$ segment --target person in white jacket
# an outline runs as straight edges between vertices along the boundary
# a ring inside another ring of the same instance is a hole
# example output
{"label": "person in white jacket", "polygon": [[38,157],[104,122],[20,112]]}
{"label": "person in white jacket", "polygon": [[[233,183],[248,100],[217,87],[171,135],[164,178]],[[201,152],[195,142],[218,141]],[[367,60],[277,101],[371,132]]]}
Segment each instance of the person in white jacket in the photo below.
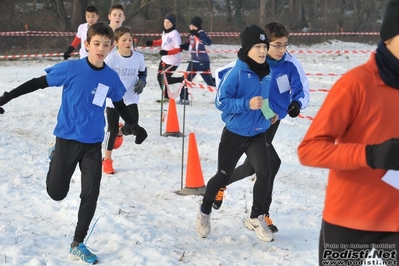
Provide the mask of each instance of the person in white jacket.
{"label": "person in white jacket", "polygon": [[[167,13],[164,18],[164,28],[161,39],[146,42],[146,46],[161,46],[161,49],[159,53],[162,56],[160,61],[158,70],[157,79],[159,84],[162,89],[163,79],[164,78],[162,73],[163,69],[163,63],[165,63],[165,68],[166,72],[165,74],[168,84],[182,83],[184,77],[172,77],[173,73],[178,67],[180,64],[182,56],[180,47],[181,43],[181,39],[180,34],[176,29],[176,16],[172,13]],[[164,101],[168,101],[169,97],[166,86],[165,85]]]}

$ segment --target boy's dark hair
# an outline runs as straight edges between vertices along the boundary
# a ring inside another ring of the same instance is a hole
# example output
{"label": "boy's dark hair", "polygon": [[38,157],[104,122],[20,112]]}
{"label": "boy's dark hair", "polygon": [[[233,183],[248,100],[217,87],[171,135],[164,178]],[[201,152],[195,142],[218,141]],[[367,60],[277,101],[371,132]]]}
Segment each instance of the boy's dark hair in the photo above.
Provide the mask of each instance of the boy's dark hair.
{"label": "boy's dark hair", "polygon": [[123,5],[121,4],[114,4],[110,7],[109,12],[110,15],[114,9],[119,9],[123,11],[124,13],[125,11],[125,9]]}
{"label": "boy's dark hair", "polygon": [[133,34],[130,28],[125,26],[122,26],[118,28],[115,31],[115,41],[117,41],[121,38],[120,37],[127,33],[129,33],[133,38]]}
{"label": "boy's dark hair", "polygon": [[86,8],[86,12],[92,13],[96,13],[98,16],[98,11],[96,7],[94,6],[89,6]]}
{"label": "boy's dark hair", "polygon": [[264,30],[266,34],[269,41],[270,42],[272,42],[276,40],[277,39],[284,37],[289,37],[289,32],[287,28],[282,24],[278,22],[273,22],[269,23],[264,26]]}
{"label": "boy's dark hair", "polygon": [[114,40],[114,32],[110,26],[103,22],[97,22],[89,27],[87,33],[87,38],[86,40],[89,44],[90,42],[92,37],[96,35],[105,36],[112,40]]}

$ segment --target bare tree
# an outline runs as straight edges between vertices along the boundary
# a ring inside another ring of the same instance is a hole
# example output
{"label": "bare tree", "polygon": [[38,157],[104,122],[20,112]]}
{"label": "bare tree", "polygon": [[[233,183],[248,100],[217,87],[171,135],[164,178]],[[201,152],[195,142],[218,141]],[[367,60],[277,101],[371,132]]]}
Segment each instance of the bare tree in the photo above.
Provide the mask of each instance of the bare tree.
{"label": "bare tree", "polygon": [[64,5],[62,0],[51,0],[51,2],[55,11],[56,16],[59,20],[65,31],[68,31],[70,26],[69,23],[70,17],[68,17],[65,11]]}
{"label": "bare tree", "polygon": [[259,23],[262,27],[266,24],[267,12],[267,7],[268,0],[259,0],[260,4],[259,13]]}
{"label": "bare tree", "polygon": [[209,32],[212,32],[213,30],[214,13],[213,2],[212,0],[211,0],[206,0],[206,3],[208,7],[209,12],[210,10],[211,16],[210,27]]}
{"label": "bare tree", "polygon": [[85,10],[88,4],[86,3],[89,1],[85,0],[73,0],[72,2],[72,6],[70,16],[70,24],[73,29],[75,29],[79,26],[78,25],[85,22]]}
{"label": "bare tree", "polygon": [[[137,0],[132,2],[134,3],[126,9],[126,21],[129,21],[142,12],[146,18],[147,19],[149,19],[149,10],[151,5],[157,1],[155,0]],[[173,0],[175,1],[177,0]]]}
{"label": "bare tree", "polygon": [[235,3],[234,7],[235,7],[234,21],[237,25],[241,26],[245,25],[245,23],[242,12],[243,4],[243,0],[235,0],[234,3]]}
{"label": "bare tree", "polygon": [[232,10],[230,4],[230,0],[225,0],[225,8],[226,18],[226,22],[228,23],[232,22]]}

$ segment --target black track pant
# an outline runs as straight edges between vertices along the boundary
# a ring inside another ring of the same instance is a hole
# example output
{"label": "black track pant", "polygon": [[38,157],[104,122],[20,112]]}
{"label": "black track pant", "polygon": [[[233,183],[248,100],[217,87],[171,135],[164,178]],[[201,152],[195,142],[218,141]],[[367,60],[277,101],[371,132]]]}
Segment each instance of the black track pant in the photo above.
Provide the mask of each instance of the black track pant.
{"label": "black track pant", "polygon": [[[164,77],[162,73],[159,73],[164,70],[165,70],[168,73],[165,73],[168,84],[171,84],[180,83],[183,81],[183,77],[172,77],[173,73],[178,67],[179,66],[173,66],[166,64],[164,69],[163,70],[162,62],[163,64],[162,60],[159,64],[157,78],[159,85],[162,88],[163,81]],[[168,99],[169,97],[166,87],[165,85],[163,88],[165,91],[164,98]]]}
{"label": "black track pant", "polygon": [[[369,265],[398,265],[397,256],[399,249],[399,232],[378,232],[358,230],[348,228],[335,225],[328,223],[323,220],[321,230],[319,244],[319,265],[362,265],[362,262],[372,249],[374,243],[375,252],[370,254],[371,257],[378,255],[383,260],[385,264],[366,264]],[[332,261],[341,262],[345,260],[346,264],[331,264]]]}
{"label": "black track pant", "polygon": [[82,243],[87,234],[88,229],[95,212],[100,189],[100,185],[102,174],[102,162],[101,143],[90,144],[86,144],[71,140],[62,139],[57,137],[53,156],[49,168],[46,180],[47,191],[49,196],[54,200],[59,201],[64,199],[68,194],[71,178],[78,164],[81,172],[81,191],[80,196],[81,200],[78,213],[78,220],[73,240]]}
{"label": "black track pant", "polygon": [[220,188],[225,187],[228,183],[230,177],[233,172],[236,165],[241,156],[245,153],[253,166],[257,175],[257,179],[254,184],[253,191],[253,204],[251,214],[251,218],[253,218],[263,214],[263,206],[270,187],[270,174],[268,148],[264,140],[265,136],[265,133],[250,137],[246,137],[235,134],[226,129],[224,129],[222,134],[218,152],[218,172],[208,181],[201,209],[205,213],[209,214],[211,212],[212,204]]}
{"label": "black track pant", "polygon": [[[120,117],[117,111],[113,108],[107,107],[106,110],[107,123],[108,127],[105,138],[104,146],[105,145],[107,151],[113,150],[115,140],[118,134],[119,128],[119,121]],[[139,122],[139,113],[137,104],[132,104],[127,106],[130,112],[137,122]],[[128,125],[124,125],[122,128],[122,131],[124,135],[130,135],[133,133]]]}
{"label": "black track pant", "polygon": [[[272,144],[275,134],[280,124],[280,120],[278,120],[267,130],[265,135],[266,145],[268,145],[270,166],[270,181],[268,193],[264,206],[264,211],[263,209],[264,214],[269,214],[270,204],[271,206],[272,199],[274,180],[279,170],[281,164],[281,160],[278,155]],[[241,165],[235,169],[228,183],[228,185],[249,176],[254,175],[255,171],[250,161],[247,157],[242,165]]]}
{"label": "black track pant", "polygon": [[[187,71],[190,71],[190,73],[187,77],[187,81],[192,81],[196,75],[196,73],[192,73],[191,71],[199,71],[206,72],[204,71],[210,72],[210,63],[209,61],[203,62],[194,62],[190,61],[187,67]],[[215,78],[213,78],[211,73],[200,73],[200,74],[205,82],[208,86],[216,86],[215,82]],[[181,100],[188,100],[188,92],[187,88],[185,88],[181,90],[180,97]]]}

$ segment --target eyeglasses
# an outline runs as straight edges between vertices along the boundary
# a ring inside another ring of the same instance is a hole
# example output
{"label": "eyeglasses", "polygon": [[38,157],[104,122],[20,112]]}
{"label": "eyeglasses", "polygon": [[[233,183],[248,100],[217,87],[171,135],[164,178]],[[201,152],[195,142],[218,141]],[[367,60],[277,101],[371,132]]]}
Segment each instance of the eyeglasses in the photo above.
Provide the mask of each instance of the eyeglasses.
{"label": "eyeglasses", "polygon": [[287,49],[289,47],[289,43],[281,44],[272,44],[270,43],[269,45],[277,49],[278,50],[283,49],[281,48]]}

